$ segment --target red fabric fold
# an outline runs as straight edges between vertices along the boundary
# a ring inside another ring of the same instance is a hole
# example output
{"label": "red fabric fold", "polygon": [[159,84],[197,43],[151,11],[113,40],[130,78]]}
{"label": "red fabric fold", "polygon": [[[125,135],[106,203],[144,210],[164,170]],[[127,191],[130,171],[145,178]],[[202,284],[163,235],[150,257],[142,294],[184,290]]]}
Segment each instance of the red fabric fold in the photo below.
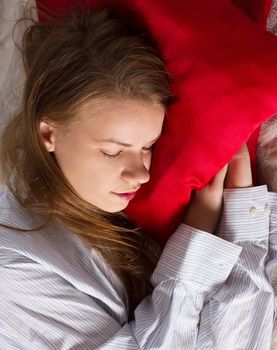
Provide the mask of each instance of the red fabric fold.
{"label": "red fabric fold", "polygon": [[244,11],[246,15],[247,15],[252,19],[259,24],[264,28],[266,28],[267,20],[267,19],[269,15],[272,4],[272,0],[233,0],[231,1]]}

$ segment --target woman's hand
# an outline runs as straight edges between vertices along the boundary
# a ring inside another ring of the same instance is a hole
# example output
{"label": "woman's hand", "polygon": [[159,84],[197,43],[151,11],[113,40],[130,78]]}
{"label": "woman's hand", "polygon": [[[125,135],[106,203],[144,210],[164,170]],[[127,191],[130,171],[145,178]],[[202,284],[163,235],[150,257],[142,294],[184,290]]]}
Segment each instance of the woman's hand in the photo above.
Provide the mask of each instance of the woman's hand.
{"label": "woman's hand", "polygon": [[222,212],[223,196],[223,192],[224,188],[237,188],[252,187],[252,178],[250,158],[246,143],[234,156],[229,163],[225,165],[203,189],[193,192],[191,199],[183,220],[183,223],[195,228],[211,233],[215,232]]}
{"label": "woman's hand", "polygon": [[227,170],[227,163],[212,179],[204,188],[198,191],[193,191],[191,199],[189,205],[182,222],[192,227],[211,233],[215,232],[221,214],[223,198],[223,186],[225,177]]}

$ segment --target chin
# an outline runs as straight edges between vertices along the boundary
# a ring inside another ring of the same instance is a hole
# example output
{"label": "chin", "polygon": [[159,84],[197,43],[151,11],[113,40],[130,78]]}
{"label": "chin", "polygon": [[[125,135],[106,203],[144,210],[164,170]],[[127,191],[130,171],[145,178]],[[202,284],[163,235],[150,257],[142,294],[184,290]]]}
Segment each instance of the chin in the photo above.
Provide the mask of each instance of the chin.
{"label": "chin", "polygon": [[124,204],[126,205],[119,205],[115,208],[111,208],[108,210],[104,210],[110,213],[115,213],[119,212],[123,210],[127,207],[129,203]]}
{"label": "chin", "polygon": [[95,206],[104,211],[110,213],[115,213],[119,212],[123,210],[127,207],[129,203],[128,202],[124,203],[112,203],[112,201],[111,200],[110,205],[98,205],[94,203]]}
{"label": "chin", "polygon": [[128,205],[130,201],[126,201],[122,200],[116,198],[114,194],[113,193],[111,198],[109,194],[107,198],[106,196],[104,199],[104,196],[101,197],[101,201],[98,203],[91,201],[93,200],[87,199],[88,202],[101,210],[102,210],[105,212],[112,213],[116,213],[121,211],[125,209]]}

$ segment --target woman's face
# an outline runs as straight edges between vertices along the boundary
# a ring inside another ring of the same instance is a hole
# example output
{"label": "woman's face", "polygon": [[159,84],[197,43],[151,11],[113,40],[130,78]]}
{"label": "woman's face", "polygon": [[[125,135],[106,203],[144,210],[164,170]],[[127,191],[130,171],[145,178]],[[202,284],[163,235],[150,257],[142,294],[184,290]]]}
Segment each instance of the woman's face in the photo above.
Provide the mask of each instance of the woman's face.
{"label": "woman's face", "polygon": [[46,121],[40,123],[40,131],[46,147],[49,152],[54,151],[58,163],[65,176],[76,191],[82,198],[101,209],[108,212],[116,212],[126,208],[130,200],[121,197],[116,194],[137,191],[145,183],[149,181],[149,170],[151,162],[151,152],[150,148],[161,134],[165,111],[163,106],[140,101],[130,100],[123,101],[117,100],[107,100],[96,106],[88,104],[81,109],[77,116],[78,122],[73,124],[69,132],[50,125]]}

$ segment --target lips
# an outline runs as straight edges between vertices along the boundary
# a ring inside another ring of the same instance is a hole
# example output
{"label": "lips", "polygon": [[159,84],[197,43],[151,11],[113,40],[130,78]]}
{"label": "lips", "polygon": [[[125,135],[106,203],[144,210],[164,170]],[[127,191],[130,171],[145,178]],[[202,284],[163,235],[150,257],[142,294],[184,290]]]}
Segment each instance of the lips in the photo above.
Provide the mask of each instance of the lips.
{"label": "lips", "polygon": [[125,193],[121,194],[115,193],[117,196],[126,200],[130,200],[134,198],[136,193],[137,192],[132,192],[128,193]]}

